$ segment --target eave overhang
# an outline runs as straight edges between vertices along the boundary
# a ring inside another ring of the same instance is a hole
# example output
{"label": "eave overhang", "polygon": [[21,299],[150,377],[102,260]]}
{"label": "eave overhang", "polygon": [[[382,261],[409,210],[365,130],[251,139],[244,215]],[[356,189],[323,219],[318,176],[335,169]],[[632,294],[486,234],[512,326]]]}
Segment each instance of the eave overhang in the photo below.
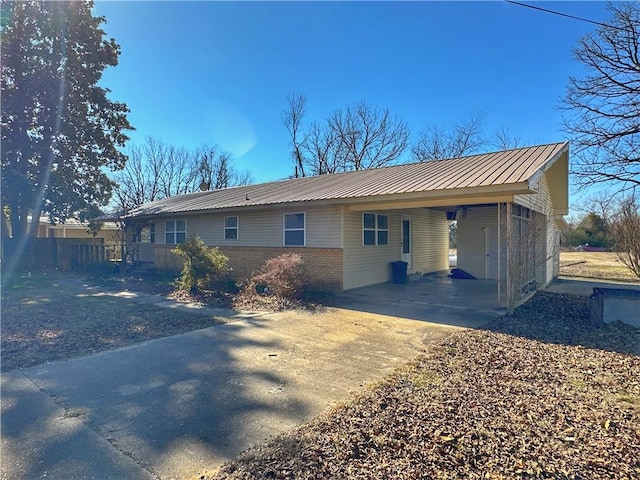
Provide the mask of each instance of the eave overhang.
{"label": "eave overhang", "polygon": [[239,205],[220,208],[211,208],[205,209],[165,211],[125,217],[125,221],[146,220],[159,217],[164,218],[179,216],[187,216],[215,213],[226,213],[230,212],[267,210],[276,208],[283,209],[296,209],[308,207],[335,205],[344,205],[351,211],[380,210],[388,210],[414,208],[420,208],[512,202],[514,195],[536,193],[527,182],[466,188],[447,189],[423,192],[414,192],[401,194],[379,195],[364,197],[341,198],[310,201],[271,203],[267,204]]}

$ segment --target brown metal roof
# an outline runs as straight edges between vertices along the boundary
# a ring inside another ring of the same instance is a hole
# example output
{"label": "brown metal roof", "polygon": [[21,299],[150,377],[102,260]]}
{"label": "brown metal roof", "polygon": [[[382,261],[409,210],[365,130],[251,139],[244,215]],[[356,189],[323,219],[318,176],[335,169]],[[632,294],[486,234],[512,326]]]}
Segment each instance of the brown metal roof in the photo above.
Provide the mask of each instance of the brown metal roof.
{"label": "brown metal roof", "polygon": [[444,160],[399,165],[381,168],[293,179],[175,196],[145,204],[131,211],[128,217],[249,207],[305,202],[346,201],[366,197],[391,198],[386,196],[405,194],[414,194],[441,191],[445,194],[448,190],[454,197],[457,190],[466,188],[511,186],[528,182],[535,173],[543,170],[548,163],[552,162],[568,149],[568,142],[563,142],[508,150]]}

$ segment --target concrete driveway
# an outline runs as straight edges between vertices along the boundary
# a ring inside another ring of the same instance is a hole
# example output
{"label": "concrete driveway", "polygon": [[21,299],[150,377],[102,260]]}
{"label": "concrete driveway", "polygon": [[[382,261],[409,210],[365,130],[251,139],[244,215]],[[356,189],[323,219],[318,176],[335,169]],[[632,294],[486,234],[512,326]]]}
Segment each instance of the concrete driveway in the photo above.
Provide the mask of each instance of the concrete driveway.
{"label": "concrete driveway", "polygon": [[634,289],[640,288],[640,282],[624,282],[573,277],[561,277],[555,279],[545,290],[554,293],[560,293],[587,296],[592,294],[594,288],[611,288]]}
{"label": "concrete driveway", "polygon": [[86,357],[48,364],[2,375],[2,479],[159,479],[198,479],[248,447],[310,419],[368,383],[381,378],[422,351],[428,345],[458,328],[453,326],[328,307],[318,312],[288,312],[265,315]]}

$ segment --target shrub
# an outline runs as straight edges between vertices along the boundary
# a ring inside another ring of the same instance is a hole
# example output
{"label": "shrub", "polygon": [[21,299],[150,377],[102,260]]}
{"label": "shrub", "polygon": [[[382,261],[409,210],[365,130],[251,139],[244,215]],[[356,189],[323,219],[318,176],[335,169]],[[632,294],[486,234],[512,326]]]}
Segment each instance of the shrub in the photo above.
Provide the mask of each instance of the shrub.
{"label": "shrub", "polygon": [[266,307],[270,309],[279,309],[291,307],[297,304],[296,300],[303,295],[305,287],[303,261],[301,255],[288,253],[267,260],[260,270],[254,273],[242,284],[240,294],[236,297],[235,302],[237,308],[258,308]]}
{"label": "shrub", "polygon": [[229,272],[228,262],[228,258],[220,252],[217,247],[207,247],[203,240],[199,237],[195,236],[180,244],[170,251],[180,256],[185,259],[178,285],[180,289],[188,291],[207,289],[214,281],[219,280]]}
{"label": "shrub", "polygon": [[261,269],[250,278],[256,286],[264,291],[261,293],[271,294],[286,299],[295,299],[300,297],[304,292],[305,283],[304,276],[304,269],[302,257],[298,254],[292,253],[287,253],[267,260]]}

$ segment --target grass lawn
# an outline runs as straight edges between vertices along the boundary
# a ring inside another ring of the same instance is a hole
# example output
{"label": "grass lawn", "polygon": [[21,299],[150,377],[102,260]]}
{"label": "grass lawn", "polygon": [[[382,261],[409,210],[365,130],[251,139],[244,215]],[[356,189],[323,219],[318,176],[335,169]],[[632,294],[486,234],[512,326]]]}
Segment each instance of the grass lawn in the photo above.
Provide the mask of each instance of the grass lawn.
{"label": "grass lawn", "polygon": [[101,295],[80,277],[54,272],[25,274],[12,279],[2,287],[1,310],[1,367],[3,371],[40,364],[51,361],[89,354],[146,340],[198,329],[222,323],[224,319],[143,304],[130,299]]}
{"label": "grass lawn", "polygon": [[560,252],[560,275],[624,281],[640,281],[627,266],[622,263],[618,258],[617,254],[613,252]]}

